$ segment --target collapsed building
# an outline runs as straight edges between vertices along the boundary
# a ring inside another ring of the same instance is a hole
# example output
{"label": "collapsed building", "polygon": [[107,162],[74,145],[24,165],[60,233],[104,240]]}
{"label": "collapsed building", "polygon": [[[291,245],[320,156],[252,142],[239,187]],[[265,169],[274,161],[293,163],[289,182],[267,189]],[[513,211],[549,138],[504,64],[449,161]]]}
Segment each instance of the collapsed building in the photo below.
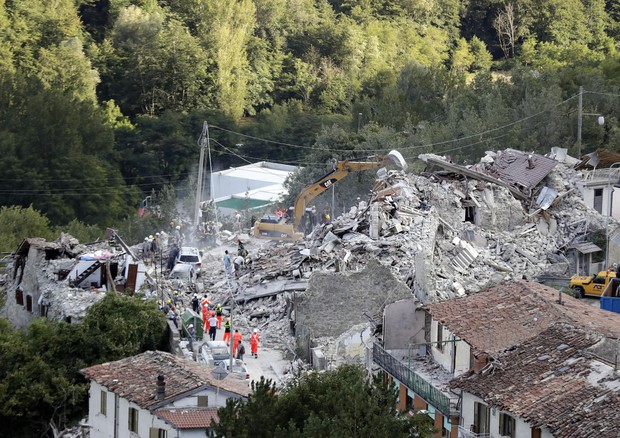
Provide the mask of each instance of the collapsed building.
{"label": "collapsed building", "polygon": [[6,301],[2,310],[5,317],[11,321],[14,326],[24,328],[35,318],[39,317],[70,322],[78,322],[84,317],[88,308],[103,298],[107,292],[121,292],[134,293],[144,289],[150,292],[154,283],[147,272],[143,262],[138,260],[131,250],[125,246],[121,239],[109,230],[108,235],[112,238],[90,244],[80,244],[78,240],[63,232],[56,241],[49,242],[41,238],[27,238],[22,241],[16,250],[3,278],[2,287],[6,294]]}
{"label": "collapsed building", "polygon": [[[383,307],[369,301],[363,309],[348,305],[356,294],[364,295],[363,287],[350,280],[349,272],[360,272],[376,261],[393,272],[395,281],[404,286],[420,305],[432,303],[467,295],[507,280],[540,280],[547,276],[558,277],[564,282],[575,272],[591,268],[584,257],[604,250],[589,239],[593,231],[609,232],[617,229],[617,221],[603,215],[584,202],[581,189],[582,174],[573,168],[576,161],[558,149],[548,156],[507,149],[500,152],[488,152],[476,165],[467,167],[453,164],[447,158],[428,154],[419,157],[428,164],[427,170],[418,175],[381,169],[367,200],[362,200],[348,212],[326,224],[318,226],[304,240],[292,243],[271,241],[254,252],[251,269],[239,280],[243,298],[239,301],[248,306],[269,306],[271,310],[258,318],[261,327],[273,327],[286,333],[282,318],[287,315],[296,334],[297,344],[289,347],[308,359],[314,356],[317,344],[339,357],[348,355],[336,346],[350,334],[336,324],[326,324],[313,339],[300,315],[316,312],[315,305],[304,294],[304,280],[310,279],[307,295],[313,294],[312,282],[319,271],[336,273],[330,280],[341,300],[325,300],[319,295],[321,313],[356,322],[360,313],[371,315],[381,314]],[[267,295],[282,295],[279,306],[270,298],[259,293],[260,287],[275,281],[302,284],[293,291],[282,288]],[[218,289],[224,283],[214,281],[207,289]],[[383,288],[372,292],[387,297],[387,290]],[[374,324],[383,324],[380,316],[372,318]],[[337,341],[329,345],[326,339],[331,338]],[[404,298],[398,294],[393,300]]]}

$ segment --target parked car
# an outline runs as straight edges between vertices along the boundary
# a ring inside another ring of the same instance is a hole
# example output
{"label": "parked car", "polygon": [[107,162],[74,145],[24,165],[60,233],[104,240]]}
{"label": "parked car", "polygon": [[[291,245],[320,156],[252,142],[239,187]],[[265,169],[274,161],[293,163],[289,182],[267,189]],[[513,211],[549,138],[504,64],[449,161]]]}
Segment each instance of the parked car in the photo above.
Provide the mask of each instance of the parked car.
{"label": "parked car", "polygon": [[172,283],[173,288],[180,291],[184,291],[188,293],[201,292],[201,288],[197,280],[197,275],[193,266],[189,264],[177,264],[171,272],[169,277]]}
{"label": "parked car", "polygon": [[188,264],[193,266],[198,277],[201,275],[202,258],[202,252],[194,247],[181,247],[178,255],[176,261],[177,264]]}
{"label": "parked car", "polygon": [[[232,372],[240,376],[249,383],[250,379],[250,375],[246,364],[242,360],[238,359],[234,359],[233,364]],[[230,360],[224,362],[224,366],[225,370],[230,372]]]}
{"label": "parked car", "polygon": [[224,362],[228,363],[230,360],[230,347],[226,345],[226,342],[222,341],[213,341],[209,340],[200,346],[199,351],[199,360],[209,366],[213,366],[215,367],[221,364],[224,366]]}

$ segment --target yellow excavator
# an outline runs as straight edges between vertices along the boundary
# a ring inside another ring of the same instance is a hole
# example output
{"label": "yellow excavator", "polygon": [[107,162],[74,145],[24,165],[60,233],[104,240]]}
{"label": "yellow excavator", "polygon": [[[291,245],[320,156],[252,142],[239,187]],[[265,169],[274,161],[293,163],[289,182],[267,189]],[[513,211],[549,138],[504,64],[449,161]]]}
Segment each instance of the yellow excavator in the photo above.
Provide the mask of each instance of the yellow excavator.
{"label": "yellow excavator", "polygon": [[407,164],[400,152],[393,150],[384,156],[376,156],[368,157],[367,161],[347,160],[336,162],[332,171],[306,187],[298,196],[292,209],[292,216],[288,221],[284,218],[275,214],[266,214],[254,223],[254,236],[261,238],[283,240],[298,240],[304,236],[303,232],[298,230],[310,201],[328,189],[334,184],[347,176],[352,172],[378,169],[385,166],[391,162],[403,170],[407,171]]}

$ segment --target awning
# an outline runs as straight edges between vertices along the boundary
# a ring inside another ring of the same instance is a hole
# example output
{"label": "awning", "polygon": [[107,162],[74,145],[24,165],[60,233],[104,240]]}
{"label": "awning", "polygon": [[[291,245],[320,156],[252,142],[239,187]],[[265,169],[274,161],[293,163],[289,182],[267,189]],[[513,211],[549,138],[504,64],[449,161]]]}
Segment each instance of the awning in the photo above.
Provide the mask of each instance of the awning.
{"label": "awning", "polygon": [[595,244],[590,242],[582,242],[584,243],[579,243],[571,246],[572,249],[576,249],[579,252],[583,254],[590,254],[596,252],[602,251],[602,249]]}

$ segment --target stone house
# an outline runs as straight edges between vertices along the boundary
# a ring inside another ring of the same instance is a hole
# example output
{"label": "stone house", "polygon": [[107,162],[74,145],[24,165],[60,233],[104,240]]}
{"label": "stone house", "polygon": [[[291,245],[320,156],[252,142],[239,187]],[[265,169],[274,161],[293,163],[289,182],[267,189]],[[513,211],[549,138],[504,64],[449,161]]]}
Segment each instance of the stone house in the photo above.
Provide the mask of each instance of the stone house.
{"label": "stone house", "polygon": [[[404,410],[423,410],[433,417],[442,437],[498,437],[503,436],[522,437],[552,437],[553,425],[532,422],[530,417],[521,417],[499,405],[486,404],[492,414],[487,420],[472,396],[450,382],[456,377],[475,375],[477,379],[484,379],[490,369],[505,363],[498,357],[518,346],[537,339],[556,324],[566,324],[595,333],[611,342],[598,354],[612,360],[618,347],[613,343],[620,339],[620,316],[593,307],[584,302],[565,295],[560,296],[557,290],[529,281],[505,282],[467,297],[427,305],[417,310],[410,319],[424,320],[424,330],[420,329],[409,345],[392,346],[390,350],[377,344],[373,345],[373,362],[397,385],[399,393],[399,409]],[[490,393],[503,389],[484,386]],[[523,403],[515,396],[514,403]],[[502,435],[511,429],[511,434]],[[419,339],[424,332],[424,340]]]}
{"label": "stone house", "polygon": [[90,380],[88,421],[91,438],[116,437],[185,438],[213,436],[212,421],[218,422],[217,409],[225,405],[228,398],[246,399],[249,393],[249,385],[233,373],[219,381],[213,369],[184,358],[160,351],[149,351],[135,356],[82,369],[81,373]]}
{"label": "stone house", "polygon": [[[124,289],[138,290],[145,283],[146,269],[142,261],[134,261],[131,256],[111,249],[105,241],[90,245],[82,245],[74,238],[64,233],[57,241],[49,242],[42,238],[25,238],[15,251],[8,269],[4,287],[7,292],[7,299],[2,310],[3,315],[16,327],[24,328],[34,319],[39,317],[70,322],[76,322],[83,318],[88,308],[104,297],[106,292],[114,288],[118,291]],[[95,256],[99,253],[108,254],[104,260],[89,256],[89,252]],[[122,279],[122,284],[116,283]]]}

